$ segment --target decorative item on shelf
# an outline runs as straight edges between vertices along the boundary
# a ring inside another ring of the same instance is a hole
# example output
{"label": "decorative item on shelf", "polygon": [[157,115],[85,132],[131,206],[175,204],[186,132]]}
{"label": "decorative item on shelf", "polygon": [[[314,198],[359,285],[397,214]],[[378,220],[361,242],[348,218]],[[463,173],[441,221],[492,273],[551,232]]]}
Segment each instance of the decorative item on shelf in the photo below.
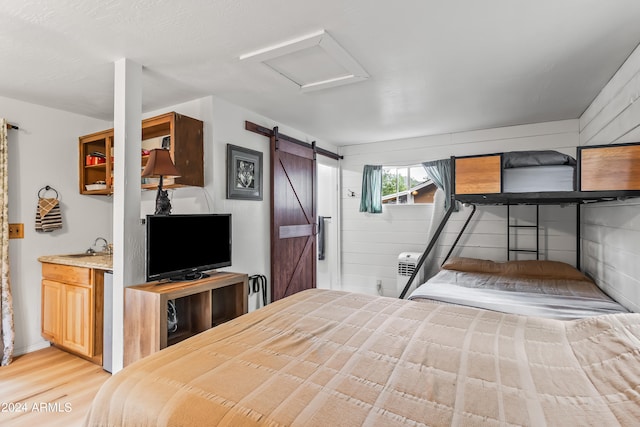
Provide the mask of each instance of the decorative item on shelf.
{"label": "decorative item on shelf", "polygon": [[178,322],[176,306],[174,300],[167,300],[168,316],[167,322],[168,328],[168,333],[175,333],[178,328]]}
{"label": "decorative item on shelf", "polygon": [[102,164],[106,163],[106,155],[103,153],[98,151],[94,151],[85,156],[85,162],[86,166],[90,166],[95,165]]}
{"label": "decorative item on shelf", "polygon": [[107,188],[106,183],[105,181],[95,181],[94,183],[85,185],[86,190],[89,191],[103,190]]}
{"label": "decorative item on shelf", "polygon": [[157,196],[156,197],[156,215],[169,215],[171,212],[171,206],[167,191],[162,189],[163,181],[163,177],[168,176],[175,177],[179,177],[180,173],[177,169],[172,161],[169,151],[164,149],[153,149],[150,152],[147,164],[141,175],[143,177],[158,177],[159,179]]}
{"label": "decorative item on shelf", "polygon": [[227,199],[233,199],[256,200],[262,200],[262,152],[256,151],[233,145],[227,143]]}

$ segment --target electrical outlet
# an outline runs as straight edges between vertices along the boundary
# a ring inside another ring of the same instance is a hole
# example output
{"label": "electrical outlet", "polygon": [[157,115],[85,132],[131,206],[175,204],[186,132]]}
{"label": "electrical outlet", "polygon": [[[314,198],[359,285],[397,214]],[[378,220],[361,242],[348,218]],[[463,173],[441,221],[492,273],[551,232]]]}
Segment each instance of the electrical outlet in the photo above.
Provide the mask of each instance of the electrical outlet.
{"label": "electrical outlet", "polygon": [[9,224],[9,238],[12,239],[20,239],[24,238],[24,224],[22,223],[11,223],[13,224]]}

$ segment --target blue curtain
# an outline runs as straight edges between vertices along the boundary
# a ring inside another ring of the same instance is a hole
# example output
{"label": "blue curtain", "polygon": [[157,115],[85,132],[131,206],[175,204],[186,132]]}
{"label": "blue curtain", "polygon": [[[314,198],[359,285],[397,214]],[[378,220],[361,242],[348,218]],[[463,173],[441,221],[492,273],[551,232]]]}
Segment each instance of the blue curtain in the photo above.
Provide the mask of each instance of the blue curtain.
{"label": "blue curtain", "polygon": [[362,191],[359,212],[378,213],[382,213],[382,166],[378,165],[365,165],[363,170],[362,187]]}
{"label": "blue curtain", "polygon": [[443,159],[441,160],[431,161],[422,163],[429,177],[439,189],[443,190],[445,197],[445,210],[448,210],[451,203],[451,159]]}

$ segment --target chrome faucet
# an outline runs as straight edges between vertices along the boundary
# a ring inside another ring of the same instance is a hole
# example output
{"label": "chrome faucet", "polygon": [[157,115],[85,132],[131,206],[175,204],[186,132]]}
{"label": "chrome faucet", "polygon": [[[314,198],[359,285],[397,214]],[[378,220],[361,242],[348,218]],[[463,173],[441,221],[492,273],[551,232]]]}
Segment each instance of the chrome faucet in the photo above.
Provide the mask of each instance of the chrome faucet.
{"label": "chrome faucet", "polygon": [[102,240],[104,243],[102,247],[102,251],[111,254],[112,250],[111,247],[106,239],[102,237],[98,237],[94,242],[93,246],[97,246],[98,242],[98,241]]}

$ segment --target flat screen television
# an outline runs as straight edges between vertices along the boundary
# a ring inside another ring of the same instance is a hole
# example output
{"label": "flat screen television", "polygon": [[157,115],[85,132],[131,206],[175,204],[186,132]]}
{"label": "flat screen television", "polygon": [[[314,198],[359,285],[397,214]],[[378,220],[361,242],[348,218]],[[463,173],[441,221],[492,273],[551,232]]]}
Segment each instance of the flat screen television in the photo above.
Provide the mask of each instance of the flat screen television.
{"label": "flat screen television", "polygon": [[231,214],[179,214],[175,215],[147,215],[146,220],[146,281],[154,281],[163,279],[180,280],[192,280],[207,276],[205,272],[219,268],[231,266],[231,255],[232,233]]}

